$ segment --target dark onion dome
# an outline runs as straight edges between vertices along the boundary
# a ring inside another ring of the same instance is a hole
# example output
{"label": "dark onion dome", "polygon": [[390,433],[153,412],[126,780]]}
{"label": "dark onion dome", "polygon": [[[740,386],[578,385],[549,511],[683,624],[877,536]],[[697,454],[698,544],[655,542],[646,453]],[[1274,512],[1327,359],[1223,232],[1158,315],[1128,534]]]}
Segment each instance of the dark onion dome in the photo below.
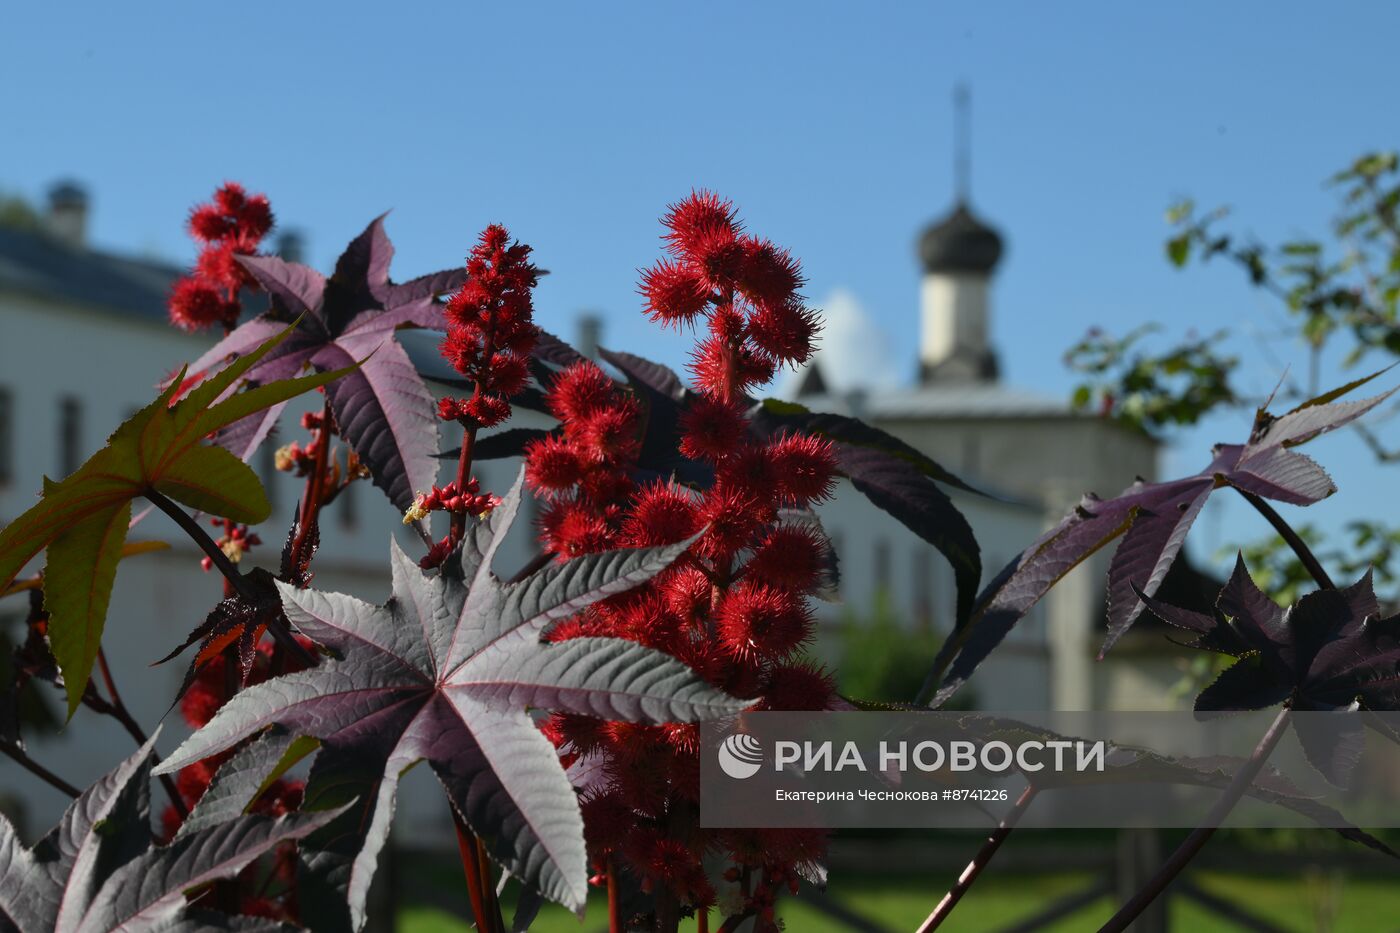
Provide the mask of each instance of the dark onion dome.
{"label": "dark onion dome", "polygon": [[949,216],[928,226],[919,239],[917,251],[926,273],[969,273],[990,274],[1002,255],[1003,245],[1000,235],[975,217],[964,202],[960,202]]}

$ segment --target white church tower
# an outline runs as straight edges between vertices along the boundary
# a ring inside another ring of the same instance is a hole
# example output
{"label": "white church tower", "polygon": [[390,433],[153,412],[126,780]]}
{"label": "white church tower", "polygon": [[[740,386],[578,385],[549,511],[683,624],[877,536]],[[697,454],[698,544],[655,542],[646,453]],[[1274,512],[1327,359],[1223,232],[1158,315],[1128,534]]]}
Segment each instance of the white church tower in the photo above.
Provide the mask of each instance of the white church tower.
{"label": "white church tower", "polygon": [[989,337],[990,280],[1003,252],[1003,240],[995,230],[975,217],[968,206],[970,165],[968,122],[968,94],[964,86],[956,90],[957,138],[956,153],[957,203],[950,215],[927,226],[917,242],[922,267],[919,381],[924,385],[996,381],[999,365]]}

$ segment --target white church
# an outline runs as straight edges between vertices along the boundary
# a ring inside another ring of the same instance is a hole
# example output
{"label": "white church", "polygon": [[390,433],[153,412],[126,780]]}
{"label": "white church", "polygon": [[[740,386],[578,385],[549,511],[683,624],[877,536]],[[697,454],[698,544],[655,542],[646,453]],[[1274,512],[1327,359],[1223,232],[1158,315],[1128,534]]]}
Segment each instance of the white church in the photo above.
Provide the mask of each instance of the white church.
{"label": "white church", "polygon": [[[821,355],[803,375],[799,400],[815,409],[856,414],[925,452],[996,498],[953,495],[979,537],[987,579],[1091,489],[1109,493],[1156,472],[1157,450],[1146,438],[1002,382],[990,333],[992,282],[1003,250],[1001,237],[960,202],[949,216],[929,226],[918,242],[922,279],[908,320],[918,327],[921,363],[917,382],[899,390],[829,392],[821,374]],[[44,475],[64,476],[98,447],[117,424],[152,398],[157,379],[204,352],[212,338],[178,332],[166,323],[165,292],[181,270],[174,265],[96,250],[86,241],[87,195],[73,184],[54,187],[46,213],[35,228],[0,226],[0,526],[32,505]],[[1130,665],[1093,661],[1104,618],[1103,574],[1107,558],[1101,554],[1074,573],[1019,627],[972,681],[997,685],[984,695],[1000,709],[1150,708],[1177,675],[1170,659]],[[118,575],[104,643],[125,699],[137,719],[151,728],[165,717],[159,747],[169,752],[186,732],[177,714],[166,715],[187,658],[154,668],[222,595],[219,578],[199,572],[197,551],[164,516],[155,513],[139,525],[132,537],[164,539],[172,549],[126,561]],[[953,602],[951,573],[935,551],[846,485],[821,514],[842,558],[842,607],[822,605],[822,619],[833,623],[844,611],[858,616],[880,596],[905,624],[947,630]],[[364,484],[339,500],[323,519],[323,545],[316,562],[316,585],[380,601],[388,595],[387,540],[399,517],[378,490]],[[131,739],[113,722],[82,708],[67,732],[29,738],[32,757],[83,787],[131,751]],[[0,807],[18,816],[29,836],[53,823],[68,800],[0,757]],[[448,825],[440,794],[422,768],[406,782],[395,834],[431,839]],[[272,470],[272,443],[258,464],[277,510],[248,561],[274,568],[301,482]],[[0,601],[0,632],[17,638],[26,608],[21,597]],[[518,465],[498,461],[479,471],[489,488],[508,485]],[[1149,633],[1123,640],[1116,653],[1157,652],[1162,636]],[[295,402],[282,421],[286,438],[296,438],[299,412]],[[524,560],[524,543],[519,541],[506,561]]]}

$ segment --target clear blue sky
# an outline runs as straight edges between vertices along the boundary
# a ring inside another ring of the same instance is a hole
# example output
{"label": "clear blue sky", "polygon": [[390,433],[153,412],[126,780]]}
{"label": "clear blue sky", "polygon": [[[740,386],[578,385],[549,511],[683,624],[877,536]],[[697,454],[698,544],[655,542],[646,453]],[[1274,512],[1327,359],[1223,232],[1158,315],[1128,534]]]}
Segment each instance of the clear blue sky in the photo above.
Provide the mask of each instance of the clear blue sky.
{"label": "clear blue sky", "polygon": [[[1008,381],[1053,394],[1067,390],[1060,353],[1091,324],[1121,330],[1152,319],[1172,329],[1263,331],[1277,324],[1276,307],[1223,266],[1176,273],[1162,259],[1163,209],[1179,195],[1235,206],[1238,225],[1267,239],[1321,230],[1335,208],[1321,181],[1361,150],[1400,145],[1391,115],[1400,6],[1386,3],[987,3],[429,4],[283,3],[29,4],[10,9],[0,39],[0,188],[37,197],[59,175],[84,180],[95,194],[94,239],[104,244],[189,259],[181,224],[187,208],[227,177],[268,193],[282,219],[308,232],[313,260],[324,266],[370,217],[390,207],[398,277],[455,264],[484,223],[500,220],[532,245],[552,273],[539,292],[542,324],[567,333],[578,309],[602,309],[609,342],[678,364],[686,341],[653,329],[637,311],[635,270],[657,255],[657,214],[693,186],[709,186],[736,200],[752,228],[790,247],[804,260],[815,299],[839,288],[853,292],[900,348],[895,366],[912,373],[917,279],[911,239],[952,200],[950,88],[963,80],[974,88],[974,205],[1007,234],[1010,249],[996,284],[996,332]],[[1391,481],[1346,437],[1316,449],[1344,490],[1309,516],[1330,525],[1358,512]],[[1228,418],[1185,437],[1172,467],[1203,465],[1202,447],[1240,432]],[[1248,337],[1233,346],[1252,360],[1244,388],[1264,391],[1276,371]],[[1238,513],[1207,523],[1206,544],[1229,537]],[[1302,348],[1275,342],[1276,359],[1303,366]]]}

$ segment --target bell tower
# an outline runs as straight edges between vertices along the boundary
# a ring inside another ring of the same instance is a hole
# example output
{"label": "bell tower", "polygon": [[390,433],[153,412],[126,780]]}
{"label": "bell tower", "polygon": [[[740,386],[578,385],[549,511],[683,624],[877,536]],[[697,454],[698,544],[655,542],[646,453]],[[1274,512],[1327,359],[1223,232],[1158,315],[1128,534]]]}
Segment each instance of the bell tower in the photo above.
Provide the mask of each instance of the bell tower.
{"label": "bell tower", "polygon": [[999,364],[989,338],[990,280],[1004,250],[1001,235],[974,215],[970,208],[970,94],[961,84],[954,90],[956,203],[951,213],[929,225],[918,239],[917,250],[922,265],[919,375],[921,384],[983,382],[996,381]]}

